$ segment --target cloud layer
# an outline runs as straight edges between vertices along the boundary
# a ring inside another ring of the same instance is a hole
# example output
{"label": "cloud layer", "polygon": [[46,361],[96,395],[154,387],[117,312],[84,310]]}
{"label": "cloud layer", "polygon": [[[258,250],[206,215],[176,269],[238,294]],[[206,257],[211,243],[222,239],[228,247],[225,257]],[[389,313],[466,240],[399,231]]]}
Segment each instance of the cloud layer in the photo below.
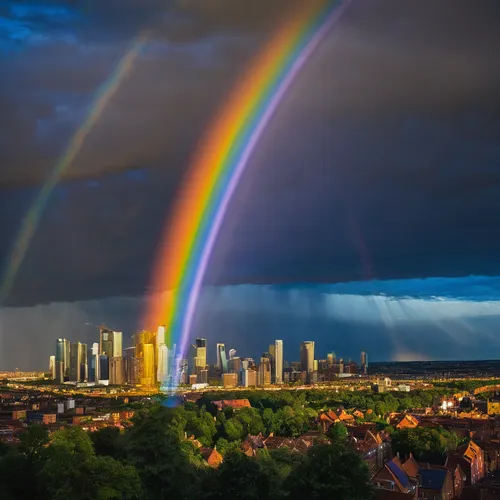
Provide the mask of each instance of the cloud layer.
{"label": "cloud layer", "polygon": [[[284,340],[286,360],[297,360],[301,340],[316,340],[316,356],[319,360],[332,350],[340,356],[357,360],[361,349],[369,352],[371,360],[458,359],[489,359],[500,345],[497,327],[500,316],[500,287],[497,279],[471,278],[456,280],[412,280],[405,284],[405,296],[401,295],[401,283],[381,283],[379,287],[392,295],[369,293],[374,283],[314,286],[265,286],[245,285],[207,288],[203,291],[192,336],[202,336],[208,338],[210,362],[215,356],[215,343],[222,341],[242,355],[258,357],[276,337]],[[56,338],[61,336],[91,344],[98,339],[97,328],[86,323],[102,324],[123,331],[128,345],[130,335],[135,331],[145,304],[144,297],[117,297],[71,303],[57,303],[27,308],[5,308],[0,311],[0,368],[45,369],[48,358],[53,352]],[[432,294],[438,288],[442,295],[433,299]]]}

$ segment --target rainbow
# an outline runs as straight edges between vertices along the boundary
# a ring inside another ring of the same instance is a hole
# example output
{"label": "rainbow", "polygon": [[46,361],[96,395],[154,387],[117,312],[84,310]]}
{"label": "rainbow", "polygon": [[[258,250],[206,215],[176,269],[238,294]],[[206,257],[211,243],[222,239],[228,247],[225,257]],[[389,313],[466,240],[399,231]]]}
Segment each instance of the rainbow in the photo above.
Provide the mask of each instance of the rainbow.
{"label": "rainbow", "polygon": [[0,308],[6,300],[16,276],[21,266],[33,237],[52,193],[62,175],[66,172],[80,152],[87,137],[101,117],[105,109],[125,78],[132,69],[135,61],[145,45],[147,38],[146,33],[137,37],[131,46],[117,64],[113,72],[99,88],[84,121],[77,130],[55,165],[23,219],[20,228],[9,255],[0,286]]}
{"label": "rainbow", "polygon": [[[250,67],[248,72],[237,86],[199,146],[185,180],[171,218],[165,228],[164,237],[153,272],[152,292],[160,292],[149,300],[143,327],[153,329],[160,325],[167,325],[166,343],[170,345],[176,344],[181,356],[185,356],[187,344],[202,283],[215,242],[230,201],[260,138],[296,77],[314,51],[345,10],[350,0],[342,2],[327,0],[305,0],[302,6],[276,35],[263,52]],[[161,292],[167,290],[169,295],[167,302]]]}

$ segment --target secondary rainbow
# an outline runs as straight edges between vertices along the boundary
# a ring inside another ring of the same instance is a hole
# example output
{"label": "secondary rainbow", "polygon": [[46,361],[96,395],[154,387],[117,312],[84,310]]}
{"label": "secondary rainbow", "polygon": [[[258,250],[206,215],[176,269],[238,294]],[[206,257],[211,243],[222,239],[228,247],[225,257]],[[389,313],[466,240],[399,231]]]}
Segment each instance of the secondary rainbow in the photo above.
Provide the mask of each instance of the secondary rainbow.
{"label": "secondary rainbow", "polygon": [[70,141],[43,185],[22,221],[21,226],[13,245],[5,268],[0,287],[0,308],[7,298],[15,278],[21,266],[33,237],[52,193],[61,177],[70,167],[80,152],[87,137],[101,117],[105,109],[121,85],[125,78],[132,69],[135,61],[146,43],[146,34],[137,37],[131,46],[119,61],[111,75],[107,79],[99,88],[84,121],[77,130]]}
{"label": "secondary rainbow", "polygon": [[184,357],[203,280],[211,254],[230,201],[261,136],[297,75],[323,39],[344,12],[349,0],[342,2],[326,0],[304,0],[302,7],[295,12],[251,66],[225,104],[197,150],[173,212],[165,228],[165,235],[154,270],[152,291],[158,294],[149,300],[143,327],[151,329],[163,324],[167,327],[166,344],[177,344],[178,352]]}

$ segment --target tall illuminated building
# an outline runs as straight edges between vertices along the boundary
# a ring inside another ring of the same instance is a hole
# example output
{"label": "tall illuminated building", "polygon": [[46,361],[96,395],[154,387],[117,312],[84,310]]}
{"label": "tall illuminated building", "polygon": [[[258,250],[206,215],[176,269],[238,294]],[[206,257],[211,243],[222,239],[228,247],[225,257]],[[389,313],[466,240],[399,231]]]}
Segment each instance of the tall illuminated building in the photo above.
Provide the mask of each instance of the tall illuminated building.
{"label": "tall illuminated building", "polygon": [[137,367],[137,360],[135,356],[136,348],[134,347],[131,347],[124,349],[124,370],[125,380],[127,384],[134,384],[138,383],[138,379],[136,375],[137,370],[136,365]]}
{"label": "tall illuminated building", "polygon": [[189,351],[189,375],[199,375],[201,370],[206,370],[207,365],[206,350],[206,339],[200,338],[196,338],[195,344],[191,344]]}
{"label": "tall illuminated building", "polygon": [[160,383],[161,387],[167,385],[169,380],[169,350],[167,346],[163,343],[158,346],[158,354],[157,379]]}
{"label": "tall illuminated building", "polygon": [[99,344],[96,342],[92,344],[92,348],[88,350],[88,360],[87,358],[88,366],[88,382],[98,382],[99,378]]}
{"label": "tall illuminated building", "polygon": [[55,379],[57,383],[63,383],[65,379],[66,374],[67,370],[69,376],[69,348],[69,343],[67,339],[63,338],[58,338],[56,341],[56,353],[55,357],[56,365],[56,374]]}
{"label": "tall illuminated building", "polygon": [[196,341],[197,353],[197,357],[199,361],[199,366],[203,369],[205,369],[207,365],[206,344],[206,339],[202,338],[197,338]]}
{"label": "tall illuminated building", "polygon": [[368,368],[368,356],[366,352],[362,351],[361,354],[361,370],[363,374],[367,374]]}
{"label": "tall illuminated building", "polygon": [[155,369],[155,353],[154,344],[150,343],[145,343],[143,346],[143,374],[141,382],[142,385],[150,387],[154,386],[156,378]]}
{"label": "tall illuminated building", "polygon": [[334,366],[332,365],[336,364],[336,354],[333,352],[327,354],[327,361],[329,365],[330,366]]}
{"label": "tall illuminated building", "polygon": [[103,385],[108,385],[109,383],[109,358],[108,356],[104,354],[100,354],[99,357],[99,383]]}
{"label": "tall illuminated building", "polygon": [[121,385],[125,384],[124,360],[122,356],[115,356],[109,360],[109,376],[110,384],[115,385]]}
{"label": "tall illuminated building", "polygon": [[271,366],[270,357],[269,353],[265,353],[261,358],[259,367],[258,376],[258,386],[265,386],[270,385],[271,381]]}
{"label": "tall illuminated building", "polygon": [[283,384],[283,340],[276,340],[274,348],[274,367],[275,373],[274,378],[276,384]]}
{"label": "tall illuminated building", "polygon": [[70,348],[70,380],[76,382],[82,382],[87,380],[88,376],[87,353],[87,345],[80,342],[71,343]]}
{"label": "tall illuminated building", "polygon": [[217,366],[222,374],[223,374],[228,372],[228,366],[226,353],[225,348],[225,344],[221,343],[217,343]]}
{"label": "tall illuminated building", "polygon": [[300,358],[301,370],[309,373],[313,371],[314,367],[314,345],[315,345],[314,341],[305,341],[301,343],[300,350]]}
{"label": "tall illuminated building", "polygon": [[55,355],[51,355],[49,358],[49,372],[52,379],[53,380],[55,380],[56,376],[56,359]]}
{"label": "tall illuminated building", "polygon": [[102,327],[100,328],[99,345],[99,353],[105,355],[109,357],[113,357],[113,331]]}

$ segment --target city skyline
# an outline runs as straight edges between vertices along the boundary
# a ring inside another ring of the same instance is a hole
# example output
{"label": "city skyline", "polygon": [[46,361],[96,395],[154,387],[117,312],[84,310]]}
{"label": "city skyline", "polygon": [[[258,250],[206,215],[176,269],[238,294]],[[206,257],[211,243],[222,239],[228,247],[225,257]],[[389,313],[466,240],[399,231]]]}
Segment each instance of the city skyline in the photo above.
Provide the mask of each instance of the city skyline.
{"label": "city skyline", "polygon": [[336,357],[335,353],[316,353],[314,341],[301,341],[296,358],[284,359],[284,340],[276,339],[258,358],[239,353],[232,348],[227,359],[225,343],[215,342],[214,362],[207,355],[210,351],[210,345],[205,338],[194,338],[187,352],[181,353],[175,344],[168,344],[168,328],[160,325],[155,332],[142,330],[131,336],[131,347],[122,348],[123,334],[100,325],[98,338],[100,342],[95,342],[87,350],[87,345],[77,340],[58,338],[55,342],[55,355],[49,355],[48,373],[57,385],[62,383],[112,385],[129,385],[154,388],[158,386],[163,393],[175,390],[179,384],[197,387],[207,386],[215,380],[225,387],[279,385],[299,381],[310,384],[345,376],[367,375],[368,362],[367,353],[362,351],[358,361]]}

